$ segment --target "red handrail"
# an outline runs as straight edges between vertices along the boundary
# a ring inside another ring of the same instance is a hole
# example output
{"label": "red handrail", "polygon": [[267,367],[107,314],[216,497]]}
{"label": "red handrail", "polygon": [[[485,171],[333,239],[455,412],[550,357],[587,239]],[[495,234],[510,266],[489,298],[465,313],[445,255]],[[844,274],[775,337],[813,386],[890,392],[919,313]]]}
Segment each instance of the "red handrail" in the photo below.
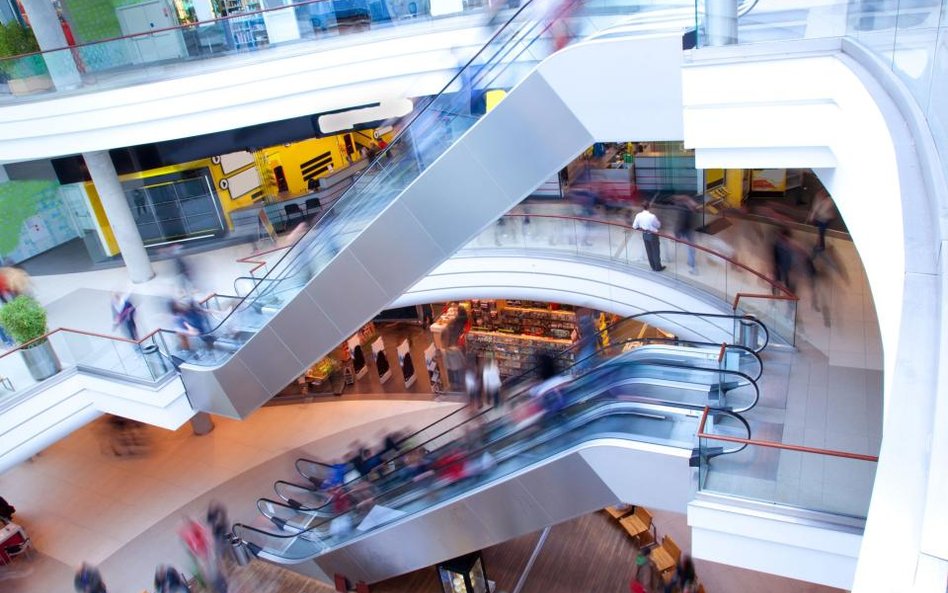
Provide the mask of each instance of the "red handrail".
{"label": "red handrail", "polygon": [[[658,236],[674,242],[683,244],[712,255],[748,272],[769,284],[775,289],[785,293],[787,300],[799,300],[796,296],[785,287],[751,268],[723,254],[703,246],[663,233],[652,233]],[[535,214],[511,213],[504,215],[510,217],[541,218],[552,218],[595,223],[618,227],[629,231],[642,232],[637,229],[633,229],[630,225],[588,217],[561,215]]]}
{"label": "red handrail", "polygon": [[741,298],[759,298],[777,300],[788,300],[797,301],[800,299],[796,295],[790,294],[789,296],[785,295],[777,295],[762,293],[746,293],[738,292],[735,296],[732,307],[735,311],[738,307],[738,303]]}
{"label": "red handrail", "polygon": [[705,433],[704,428],[710,408],[706,406],[703,411],[697,433],[698,438],[705,438],[711,440],[739,443],[764,447],[836,457],[877,462],[879,457],[861,454],[795,445],[791,445],[773,441],[748,439],[724,435]]}
{"label": "red handrail", "polygon": [[727,346],[727,343],[722,343],[719,350],[718,359],[718,363],[722,362],[724,358]]}
{"label": "red handrail", "polygon": [[161,328],[156,329],[137,340],[133,340],[128,338],[83,330],[61,327],[55,329],[47,332],[41,336],[19,345],[0,355],[0,359],[16,351],[26,348],[55,334],[61,332],[77,334],[123,342],[131,344],[139,345],[161,331]]}

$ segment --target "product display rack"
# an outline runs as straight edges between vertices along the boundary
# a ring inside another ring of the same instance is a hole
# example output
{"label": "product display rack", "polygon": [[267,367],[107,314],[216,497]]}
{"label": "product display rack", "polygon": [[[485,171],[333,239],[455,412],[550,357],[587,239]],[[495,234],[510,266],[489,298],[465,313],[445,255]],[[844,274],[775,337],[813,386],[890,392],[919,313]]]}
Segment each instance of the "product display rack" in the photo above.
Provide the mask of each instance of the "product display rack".
{"label": "product display rack", "polygon": [[[466,336],[468,352],[480,357],[493,353],[502,377],[510,377],[535,367],[538,363],[538,356],[543,353],[551,355],[557,355],[572,345],[572,340],[519,335],[493,331],[471,330]],[[561,359],[563,368],[572,362],[572,352],[566,358]]]}
{"label": "product display rack", "polygon": [[576,330],[576,313],[571,310],[550,308],[546,303],[537,303],[530,301],[500,301],[472,300],[471,305],[472,328],[484,331],[495,331],[505,333],[566,340],[572,339]]}

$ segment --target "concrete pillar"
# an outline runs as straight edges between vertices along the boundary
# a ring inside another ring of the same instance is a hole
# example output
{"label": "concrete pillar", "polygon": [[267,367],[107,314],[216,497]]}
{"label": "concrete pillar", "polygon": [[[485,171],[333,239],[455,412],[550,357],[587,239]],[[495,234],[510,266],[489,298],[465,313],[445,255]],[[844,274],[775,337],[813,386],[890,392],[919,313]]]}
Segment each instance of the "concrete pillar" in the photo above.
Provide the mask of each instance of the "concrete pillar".
{"label": "concrete pillar", "polygon": [[699,46],[722,46],[738,43],[737,0],[706,0],[705,9],[705,22],[706,38],[703,44],[699,42]]}
{"label": "concrete pillar", "polygon": [[211,432],[214,428],[213,420],[209,414],[204,412],[199,412],[190,420],[193,433],[198,436],[202,436]]}
{"label": "concrete pillar", "polygon": [[83,157],[119,247],[131,280],[136,283],[147,281],[155,275],[132,213],[122,188],[108,151],[84,152]]}
{"label": "concrete pillar", "polygon": [[0,164],[0,183],[9,181],[10,180],[7,172],[4,165]]}
{"label": "concrete pillar", "polygon": [[82,85],[82,80],[73,56],[72,50],[67,48],[67,42],[57,13],[51,0],[21,0],[31,27],[40,47],[44,51],[65,48],[51,53],[44,53],[43,57],[55,88],[59,90],[75,89]]}

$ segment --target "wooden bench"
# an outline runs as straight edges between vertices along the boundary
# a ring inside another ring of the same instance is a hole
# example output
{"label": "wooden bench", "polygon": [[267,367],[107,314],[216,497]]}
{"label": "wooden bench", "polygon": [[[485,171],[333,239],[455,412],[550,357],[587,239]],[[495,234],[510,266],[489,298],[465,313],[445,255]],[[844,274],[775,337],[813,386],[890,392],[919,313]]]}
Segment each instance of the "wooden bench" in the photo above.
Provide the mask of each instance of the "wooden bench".
{"label": "wooden bench", "polygon": [[636,506],[633,514],[625,516],[618,521],[623,528],[637,543],[640,546],[644,545],[643,538],[650,536],[649,530],[652,528],[652,515],[642,506]]}
{"label": "wooden bench", "polygon": [[680,549],[670,537],[666,535],[662,539],[661,545],[652,549],[650,559],[658,572],[666,583],[670,582],[674,575],[675,569],[680,560],[681,554]]}
{"label": "wooden bench", "polygon": [[622,504],[614,506],[607,507],[603,510],[613,518],[618,520],[632,513],[635,507],[633,505]]}

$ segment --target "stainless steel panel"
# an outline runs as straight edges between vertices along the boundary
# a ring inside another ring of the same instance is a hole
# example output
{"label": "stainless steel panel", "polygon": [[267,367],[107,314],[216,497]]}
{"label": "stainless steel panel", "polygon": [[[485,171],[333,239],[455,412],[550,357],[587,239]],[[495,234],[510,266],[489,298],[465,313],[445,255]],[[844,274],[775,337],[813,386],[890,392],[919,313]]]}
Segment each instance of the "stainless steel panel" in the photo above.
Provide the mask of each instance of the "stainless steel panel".
{"label": "stainless steel panel", "polygon": [[[348,336],[385,306],[390,300],[378,285],[349,250],[345,249],[312,281],[304,289],[307,295],[319,304],[322,309],[329,315],[332,323],[337,327],[339,332]],[[326,344],[325,352],[339,344]],[[363,232],[371,233],[374,227],[370,226]],[[335,342],[340,342],[344,337]]]}
{"label": "stainless steel panel", "polygon": [[380,215],[369,228],[353,241],[349,248],[353,254],[387,294],[387,302],[399,297],[410,286],[451,254],[443,252],[419,222],[401,202],[395,202]]}
{"label": "stainless steel panel", "polygon": [[278,392],[288,384],[287,378],[300,375],[306,367],[277,335],[272,326],[269,324],[263,328],[246,344],[238,351],[236,355],[248,369],[251,369],[258,381],[264,388],[264,400],[269,399],[269,395]]}
{"label": "stainless steel panel", "polygon": [[[670,506],[656,502],[665,498],[677,506],[677,501],[688,498],[691,486],[687,451],[614,439],[588,443],[559,457],[540,461],[526,470],[498,480],[441,506],[419,512],[377,530],[319,557],[318,564],[327,574],[340,573],[351,579],[373,583],[496,544],[615,503],[627,494],[637,497],[624,499],[661,508]],[[668,471],[668,476],[653,476],[652,471]],[[628,484],[635,484],[634,493]]]}
{"label": "stainless steel panel", "polygon": [[251,412],[257,409],[269,396],[264,387],[238,357],[232,357],[227,364],[212,370],[219,388],[229,401],[238,418],[243,418]]}
{"label": "stainless steel panel", "polygon": [[274,319],[268,324],[279,337],[304,365],[311,365],[326,354],[326,343],[339,344],[346,338],[330,320],[321,307],[304,291],[286,305]]}
{"label": "stainless steel panel", "polygon": [[550,524],[568,519],[586,511],[581,510],[601,508],[619,502],[613,492],[587,463],[579,453],[572,453],[554,462],[543,466],[522,476],[519,481],[533,496],[537,503],[553,520]]}
{"label": "stainless steel panel", "polygon": [[233,418],[240,417],[230,400],[219,383],[213,369],[188,365],[181,365],[180,370],[181,378],[187,392],[188,398],[195,410],[201,411]]}
{"label": "stainless steel panel", "polygon": [[493,541],[500,542],[506,541],[521,534],[539,530],[557,521],[556,517],[544,512],[537,512],[538,508],[537,501],[517,478],[487,488],[465,499],[467,507],[477,516],[491,518],[484,524],[490,532]]}
{"label": "stainless steel panel", "polygon": [[[491,220],[508,210],[518,200],[503,191],[474,157],[462,139],[443,155],[413,183],[399,199],[421,224],[445,253],[453,253]],[[482,211],[489,206],[492,211],[486,218]],[[469,209],[477,214],[470,214]]]}
{"label": "stainless steel panel", "polygon": [[571,110],[541,76],[529,76],[519,85],[486,117],[479,121],[462,140],[476,159],[496,182],[516,202],[530,193],[554,172],[560,169],[593,143],[594,139]]}

